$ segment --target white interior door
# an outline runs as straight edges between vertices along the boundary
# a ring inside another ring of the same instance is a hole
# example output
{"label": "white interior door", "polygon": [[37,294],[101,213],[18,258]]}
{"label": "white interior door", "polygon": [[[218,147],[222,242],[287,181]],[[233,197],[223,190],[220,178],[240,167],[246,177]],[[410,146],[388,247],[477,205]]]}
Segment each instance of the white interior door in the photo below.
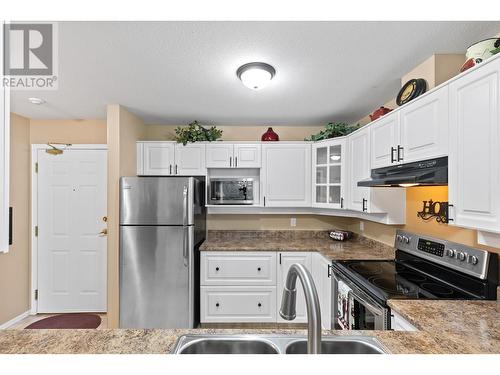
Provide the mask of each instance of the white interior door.
{"label": "white interior door", "polygon": [[88,150],[66,150],[62,155],[51,155],[42,150],[38,150],[37,197],[38,208],[35,223],[38,227],[37,242],[38,312],[81,312],[85,311],[102,312],[106,311],[106,289],[107,245],[106,237],[100,233],[106,226],[105,220],[107,205],[107,150]]}

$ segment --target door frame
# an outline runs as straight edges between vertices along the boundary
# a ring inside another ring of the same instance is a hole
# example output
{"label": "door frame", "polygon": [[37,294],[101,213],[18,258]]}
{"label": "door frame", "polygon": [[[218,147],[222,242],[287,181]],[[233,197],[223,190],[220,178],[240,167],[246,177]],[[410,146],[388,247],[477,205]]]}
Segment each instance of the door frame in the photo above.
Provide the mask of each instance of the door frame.
{"label": "door frame", "polygon": [[[38,245],[37,238],[35,235],[35,228],[38,224],[38,181],[36,167],[38,160],[38,151],[47,149],[47,144],[31,144],[31,215],[30,219],[31,239],[31,267],[30,314],[33,315],[37,314],[38,310],[38,302],[35,295],[35,292],[38,288]],[[108,150],[107,144],[78,144],[65,147],[65,150]]]}

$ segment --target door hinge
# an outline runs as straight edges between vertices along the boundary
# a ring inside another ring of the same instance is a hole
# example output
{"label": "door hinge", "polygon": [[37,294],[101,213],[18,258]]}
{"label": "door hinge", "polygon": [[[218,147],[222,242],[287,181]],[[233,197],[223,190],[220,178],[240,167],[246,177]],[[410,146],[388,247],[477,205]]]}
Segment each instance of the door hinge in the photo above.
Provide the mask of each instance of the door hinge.
{"label": "door hinge", "polygon": [[38,162],[35,162],[35,173],[38,173],[39,167]]}
{"label": "door hinge", "polygon": [[39,231],[38,226],[35,226],[35,236],[38,237],[38,235]]}
{"label": "door hinge", "polygon": [[38,300],[39,293],[37,288],[34,292],[34,299],[37,300]]}

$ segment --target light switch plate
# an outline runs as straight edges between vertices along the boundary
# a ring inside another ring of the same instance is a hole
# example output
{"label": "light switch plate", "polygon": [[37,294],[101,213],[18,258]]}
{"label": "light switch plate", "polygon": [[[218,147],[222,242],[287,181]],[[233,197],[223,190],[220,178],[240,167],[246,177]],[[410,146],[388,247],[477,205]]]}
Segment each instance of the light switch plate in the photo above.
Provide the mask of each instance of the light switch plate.
{"label": "light switch plate", "polygon": [[292,227],[296,227],[297,222],[296,218],[292,217],[290,220],[290,226]]}
{"label": "light switch plate", "polygon": [[360,221],[359,227],[361,232],[365,231],[364,230],[364,222],[362,221]]}

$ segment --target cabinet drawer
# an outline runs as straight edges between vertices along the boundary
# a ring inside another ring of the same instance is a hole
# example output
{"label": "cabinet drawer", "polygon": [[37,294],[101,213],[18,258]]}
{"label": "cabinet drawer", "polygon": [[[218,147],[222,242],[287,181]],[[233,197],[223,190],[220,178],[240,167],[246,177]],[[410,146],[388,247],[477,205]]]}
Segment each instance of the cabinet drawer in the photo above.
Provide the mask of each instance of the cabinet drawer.
{"label": "cabinet drawer", "polygon": [[252,285],[256,286],[261,285],[276,285],[276,252],[243,252],[239,253],[229,252],[202,252],[201,257],[201,285]]}
{"label": "cabinet drawer", "polygon": [[201,287],[200,316],[202,322],[276,322],[277,307],[276,304],[276,287],[247,287],[243,286],[229,287],[222,287]]}

